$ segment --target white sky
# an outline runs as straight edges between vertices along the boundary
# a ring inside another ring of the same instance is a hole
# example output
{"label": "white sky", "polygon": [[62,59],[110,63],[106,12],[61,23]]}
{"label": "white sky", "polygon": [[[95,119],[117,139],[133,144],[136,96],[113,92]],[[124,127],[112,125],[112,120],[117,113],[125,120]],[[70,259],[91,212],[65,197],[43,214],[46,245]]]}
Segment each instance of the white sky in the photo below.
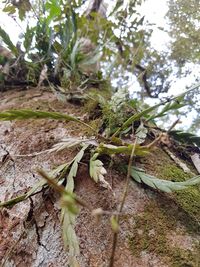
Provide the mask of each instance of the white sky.
{"label": "white sky", "polygon": [[152,0],[148,0],[143,3],[143,4],[139,9],[142,15],[145,15],[145,20],[151,22],[149,23],[155,24],[153,28],[153,33],[151,39],[152,45],[155,49],[162,50],[166,48],[166,44],[169,40],[169,37],[167,33],[162,31],[157,28],[160,27],[166,28],[167,26],[165,16],[168,10],[167,1],[168,0],[158,0],[160,1]]}

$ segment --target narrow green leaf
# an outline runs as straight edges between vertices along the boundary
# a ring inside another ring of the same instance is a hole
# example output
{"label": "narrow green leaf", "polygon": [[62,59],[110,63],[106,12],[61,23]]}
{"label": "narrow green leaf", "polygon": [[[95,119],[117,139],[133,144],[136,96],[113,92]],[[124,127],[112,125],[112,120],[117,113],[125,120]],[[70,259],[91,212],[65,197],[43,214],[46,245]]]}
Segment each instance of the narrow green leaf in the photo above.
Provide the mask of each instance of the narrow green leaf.
{"label": "narrow green leaf", "polygon": [[35,34],[35,27],[33,28],[29,28],[29,26],[28,24],[24,35],[24,41],[23,43],[26,50],[26,52],[27,54],[30,50],[34,34]]}
{"label": "narrow green leaf", "polygon": [[176,140],[183,143],[188,144],[194,145],[195,143],[199,148],[200,146],[200,137],[192,133],[190,133],[179,131],[170,131],[169,134],[171,136]]}
{"label": "narrow green leaf", "polygon": [[158,108],[159,106],[167,104],[172,101],[176,100],[183,97],[190,92],[193,91],[199,87],[200,87],[200,83],[198,83],[186,91],[174,97],[173,97],[169,100],[164,101],[157,104],[142,111],[133,115],[124,122],[121,127],[117,129],[117,131],[113,134],[112,138],[113,137],[117,136],[120,132],[128,127],[135,121],[139,120],[141,117],[149,115],[149,113]]}
{"label": "narrow green leaf", "polygon": [[149,114],[149,113],[157,108],[161,105],[163,105],[163,103],[160,103],[156,105],[148,108],[140,112],[135,114],[126,120],[120,128],[118,128],[118,129],[113,135],[113,137],[116,136],[123,130],[130,126],[133,122],[138,120],[142,117]]}
{"label": "narrow green leaf", "polygon": [[18,51],[16,47],[11,40],[9,36],[6,32],[6,30],[5,32],[1,26],[0,27],[0,36],[3,42],[5,43],[15,56],[18,56]]}
{"label": "narrow green leaf", "polygon": [[26,109],[21,109],[23,110],[8,110],[4,112],[0,112],[0,120],[5,120],[3,121],[10,120],[16,120],[35,119],[53,119],[57,120],[74,121],[83,125],[84,125],[89,128],[95,132],[96,132],[92,127],[75,117],[65,114],[57,112],[39,111],[30,110]]}

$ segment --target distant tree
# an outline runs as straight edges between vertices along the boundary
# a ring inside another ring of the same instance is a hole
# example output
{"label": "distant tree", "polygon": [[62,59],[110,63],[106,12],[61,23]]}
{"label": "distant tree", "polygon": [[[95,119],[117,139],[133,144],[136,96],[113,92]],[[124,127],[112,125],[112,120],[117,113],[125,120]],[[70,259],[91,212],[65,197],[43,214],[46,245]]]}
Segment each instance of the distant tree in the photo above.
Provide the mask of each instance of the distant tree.
{"label": "distant tree", "polygon": [[199,48],[200,38],[199,30],[200,24],[200,2],[196,0],[189,0],[191,1],[183,0],[169,0],[168,2],[169,10],[167,14],[169,21],[170,29],[169,33],[172,38],[171,45],[170,50],[171,48],[171,59],[175,61],[180,68],[184,67],[186,63],[200,63],[200,46]]}

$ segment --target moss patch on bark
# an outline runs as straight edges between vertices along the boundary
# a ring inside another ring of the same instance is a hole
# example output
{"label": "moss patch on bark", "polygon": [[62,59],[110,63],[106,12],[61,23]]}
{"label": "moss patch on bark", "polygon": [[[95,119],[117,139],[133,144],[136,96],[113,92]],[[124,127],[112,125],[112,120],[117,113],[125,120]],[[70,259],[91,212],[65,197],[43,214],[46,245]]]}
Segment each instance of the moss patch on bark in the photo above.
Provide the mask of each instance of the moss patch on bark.
{"label": "moss patch on bark", "polygon": [[164,209],[158,206],[156,202],[153,202],[147,205],[143,213],[134,216],[135,222],[129,234],[129,245],[133,254],[138,257],[143,252],[151,253],[160,257],[168,266],[177,267],[189,266],[193,267],[197,266],[198,256],[198,245],[195,240],[191,249],[189,249],[178,246],[174,246],[170,241],[168,237],[171,233],[172,236],[175,230],[179,232],[184,236],[183,230],[177,230],[178,222],[176,217],[169,216]]}

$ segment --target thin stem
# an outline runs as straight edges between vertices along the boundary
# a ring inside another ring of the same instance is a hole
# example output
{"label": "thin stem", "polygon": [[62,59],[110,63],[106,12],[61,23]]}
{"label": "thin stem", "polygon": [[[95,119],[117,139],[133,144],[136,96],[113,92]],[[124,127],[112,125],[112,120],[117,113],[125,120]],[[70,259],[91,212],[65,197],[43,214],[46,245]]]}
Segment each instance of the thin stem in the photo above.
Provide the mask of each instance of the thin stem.
{"label": "thin stem", "polygon": [[[136,137],[131,153],[129,160],[128,169],[127,174],[126,181],[123,192],[120,205],[119,208],[119,214],[122,212],[125,202],[128,192],[130,178],[131,172],[131,170],[134,154],[137,142],[137,137]],[[114,258],[117,244],[118,236],[118,232],[115,232],[113,235],[112,251],[111,254],[110,258],[109,267],[113,267],[114,265]],[[115,217],[117,223],[119,224],[120,219],[119,215],[117,215]]]}
{"label": "thin stem", "polygon": [[67,191],[63,186],[59,185],[50,177],[49,176],[44,170],[40,169],[39,168],[38,172],[48,183],[50,185],[58,192],[62,195],[63,194],[71,196],[76,202],[78,204],[90,210],[91,211],[93,210],[91,206],[87,203],[78,197],[73,193]]}
{"label": "thin stem", "polygon": [[179,117],[170,127],[167,132],[168,134],[171,130],[172,132],[172,130],[180,121]]}

